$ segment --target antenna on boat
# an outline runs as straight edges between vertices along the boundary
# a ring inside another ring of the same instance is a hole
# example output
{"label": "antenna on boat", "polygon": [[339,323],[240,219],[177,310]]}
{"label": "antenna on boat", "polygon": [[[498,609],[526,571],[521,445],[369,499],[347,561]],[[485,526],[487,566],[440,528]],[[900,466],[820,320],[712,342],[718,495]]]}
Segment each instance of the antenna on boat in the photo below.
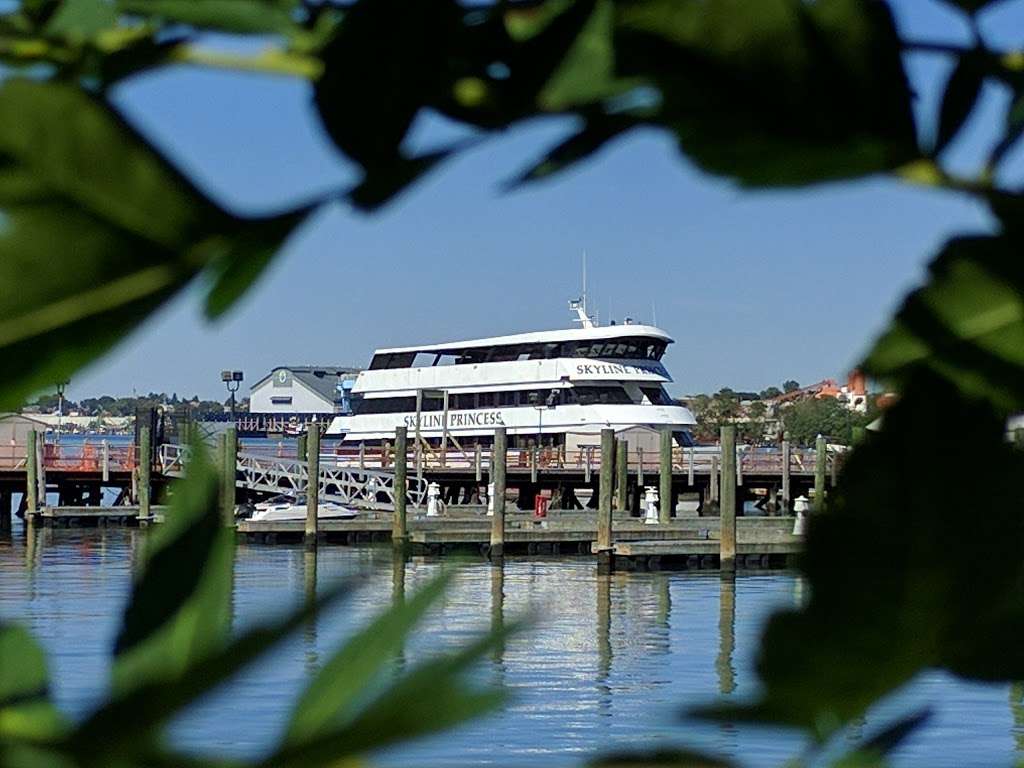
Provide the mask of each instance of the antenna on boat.
{"label": "antenna on boat", "polygon": [[590,328],[595,327],[595,323],[588,314],[587,303],[587,285],[586,262],[586,252],[584,251],[582,257],[582,293],[580,298],[569,302],[569,308],[576,313],[575,322],[579,322],[583,328]]}
{"label": "antenna on boat", "polygon": [[651,309],[652,307],[652,325],[657,327],[656,303],[652,299]]}

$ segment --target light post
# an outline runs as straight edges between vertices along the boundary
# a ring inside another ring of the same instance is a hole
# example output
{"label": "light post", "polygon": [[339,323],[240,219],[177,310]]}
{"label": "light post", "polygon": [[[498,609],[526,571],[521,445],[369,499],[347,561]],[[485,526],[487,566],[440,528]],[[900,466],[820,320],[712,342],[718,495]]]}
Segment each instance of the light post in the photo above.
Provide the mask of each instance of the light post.
{"label": "light post", "polygon": [[538,411],[538,424],[537,443],[538,455],[541,447],[542,437],[542,415],[545,409],[549,409],[554,410],[558,396],[558,389],[551,389],[546,399],[542,402],[538,393],[534,392],[530,394],[529,399],[532,405]]}
{"label": "light post", "polygon": [[236,401],[235,394],[239,389],[244,377],[243,371],[236,371],[226,370],[221,372],[221,378],[225,385],[229,393],[231,421],[235,422]]}
{"label": "light post", "polygon": [[56,384],[56,391],[58,398],[58,417],[56,435],[57,442],[59,442],[62,429],[62,422],[64,395],[64,391],[69,381],[65,380]]}

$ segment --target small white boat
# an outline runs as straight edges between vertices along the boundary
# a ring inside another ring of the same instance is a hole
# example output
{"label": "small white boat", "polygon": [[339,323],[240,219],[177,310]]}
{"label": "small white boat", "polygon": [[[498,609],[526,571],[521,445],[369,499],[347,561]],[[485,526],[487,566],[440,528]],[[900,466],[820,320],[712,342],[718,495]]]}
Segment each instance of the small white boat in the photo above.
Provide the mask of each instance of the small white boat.
{"label": "small white boat", "polygon": [[[247,518],[252,521],[282,521],[305,520],[307,512],[307,500],[304,494],[296,497],[286,495],[280,495],[254,505],[252,514]],[[318,519],[354,519],[358,515],[357,511],[332,501],[320,500],[318,506]]]}

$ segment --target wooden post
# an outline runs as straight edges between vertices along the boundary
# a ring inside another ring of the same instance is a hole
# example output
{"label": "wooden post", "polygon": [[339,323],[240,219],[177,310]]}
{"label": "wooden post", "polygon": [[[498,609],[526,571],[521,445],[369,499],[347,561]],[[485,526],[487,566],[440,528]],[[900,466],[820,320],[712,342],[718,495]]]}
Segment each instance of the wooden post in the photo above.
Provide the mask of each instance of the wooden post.
{"label": "wooden post", "polygon": [[475,481],[479,484],[482,480],[482,449],[480,444],[478,441],[475,446],[474,457],[474,461]]}
{"label": "wooden post", "polygon": [[693,488],[695,481],[695,448],[691,445],[688,452],[688,472],[687,481],[688,487]]}
{"label": "wooden post", "polygon": [[644,451],[642,446],[638,446],[637,450],[638,458],[638,469],[637,482],[638,492],[642,492],[645,484],[644,469]]}
{"label": "wooden post", "polygon": [[504,554],[504,532],[507,448],[507,435],[505,426],[499,426],[495,430],[492,452],[490,478],[493,485],[493,513],[490,540],[490,552],[492,559],[501,559]]}
{"label": "wooden post", "polygon": [[224,526],[234,526],[234,512],[236,500],[236,483],[238,444],[237,426],[231,425],[226,430],[224,434],[224,442],[222,486],[222,511]]}
{"label": "wooden post", "polygon": [[[827,460],[830,478],[829,481],[829,487],[833,488],[837,485],[838,463],[839,454],[836,454],[831,457],[831,460]],[[828,458],[826,449],[826,458]]]}
{"label": "wooden post", "polygon": [[0,533],[9,534],[12,528],[12,510],[13,492],[0,489]]}
{"label": "wooden post", "polygon": [[743,485],[743,476],[742,463],[743,451],[737,448],[736,457],[736,483],[739,487]]}
{"label": "wooden post", "polygon": [[538,480],[539,445],[534,444],[531,449],[530,465],[531,469],[531,483],[536,484]]}
{"label": "wooden post", "polygon": [[37,491],[38,507],[40,511],[47,505],[47,485],[45,459],[45,434],[42,434],[37,441],[36,448],[37,476]]}
{"label": "wooden post", "polygon": [[622,439],[616,441],[616,457],[615,461],[616,477],[616,504],[618,509],[623,510],[630,508],[627,502],[628,470],[628,441]]}
{"label": "wooden post", "polygon": [[139,473],[138,492],[139,518],[149,518],[151,513],[151,451],[151,427],[147,424],[139,427],[139,444],[138,467]]}
{"label": "wooden post", "polygon": [[395,548],[404,551],[408,540],[407,517],[407,426],[400,426],[396,428],[394,459],[394,484],[393,488],[394,508],[392,531],[392,543]]}
{"label": "wooden post", "polygon": [[298,436],[296,446],[296,457],[299,462],[306,461],[307,455],[307,437],[306,433],[303,433]]}
{"label": "wooden post", "polygon": [[659,523],[669,523],[673,512],[673,499],[672,432],[670,427],[664,427],[660,430],[659,473]]}
{"label": "wooden post", "polygon": [[710,499],[712,503],[718,503],[720,499],[719,488],[719,454],[713,454],[711,461],[711,468],[709,481],[710,483]]}
{"label": "wooden post", "polygon": [[415,449],[415,464],[416,474],[418,482],[422,482],[422,453],[421,422],[423,398],[423,394],[422,390],[416,390],[416,397],[415,432],[414,431]]}
{"label": "wooden post", "polygon": [[307,434],[307,479],[306,492],[307,504],[304,539],[307,548],[317,546],[318,530],[318,519],[320,451],[320,438],[319,425],[314,421],[309,424]]}
{"label": "wooden post", "polygon": [[820,511],[824,508],[826,473],[827,449],[825,436],[818,435],[816,439],[816,455],[814,489],[814,507],[815,511]]}
{"label": "wooden post", "polygon": [[360,441],[359,448],[359,469],[365,469],[365,441]]}
{"label": "wooden post", "polygon": [[26,496],[27,502],[26,513],[27,517],[33,517],[39,512],[38,485],[38,463],[37,442],[38,436],[36,430],[32,429],[28,431],[26,447]]}
{"label": "wooden post", "polygon": [[736,430],[735,425],[722,426],[720,431],[721,452],[720,553],[721,570],[730,571],[735,569],[736,545],[736,518],[737,496],[736,473]]}
{"label": "wooden post", "polygon": [[585,483],[590,484],[592,477],[592,458],[593,446],[587,446],[585,450],[585,458],[584,479]]}
{"label": "wooden post", "polygon": [[791,510],[791,480],[790,476],[791,452],[791,448],[788,438],[788,434],[784,434],[781,447],[782,453],[782,465],[781,469],[782,475],[781,481],[782,491],[782,504],[781,515],[789,515]]}
{"label": "wooden post", "polygon": [[612,544],[612,502],[614,478],[615,448],[615,437],[613,429],[601,429],[601,447],[599,485],[599,497],[597,527],[597,544],[598,554],[610,551]]}
{"label": "wooden post", "polygon": [[440,460],[442,468],[446,468],[448,436],[449,404],[449,393],[446,388],[443,392],[443,406],[442,429],[442,436]]}
{"label": "wooden post", "polygon": [[105,439],[101,443],[102,457],[102,482],[109,482],[109,441]]}

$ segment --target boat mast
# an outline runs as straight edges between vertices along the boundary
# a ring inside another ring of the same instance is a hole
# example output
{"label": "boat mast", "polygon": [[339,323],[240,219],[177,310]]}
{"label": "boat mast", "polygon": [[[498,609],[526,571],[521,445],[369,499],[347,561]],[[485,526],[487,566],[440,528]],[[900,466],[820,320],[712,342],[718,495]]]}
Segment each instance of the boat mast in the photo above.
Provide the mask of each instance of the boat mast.
{"label": "boat mast", "polygon": [[583,328],[591,328],[595,327],[595,323],[588,314],[587,301],[587,283],[586,260],[586,252],[584,251],[582,255],[582,293],[579,299],[569,302],[570,309],[576,312],[577,317],[573,320],[580,323]]}

